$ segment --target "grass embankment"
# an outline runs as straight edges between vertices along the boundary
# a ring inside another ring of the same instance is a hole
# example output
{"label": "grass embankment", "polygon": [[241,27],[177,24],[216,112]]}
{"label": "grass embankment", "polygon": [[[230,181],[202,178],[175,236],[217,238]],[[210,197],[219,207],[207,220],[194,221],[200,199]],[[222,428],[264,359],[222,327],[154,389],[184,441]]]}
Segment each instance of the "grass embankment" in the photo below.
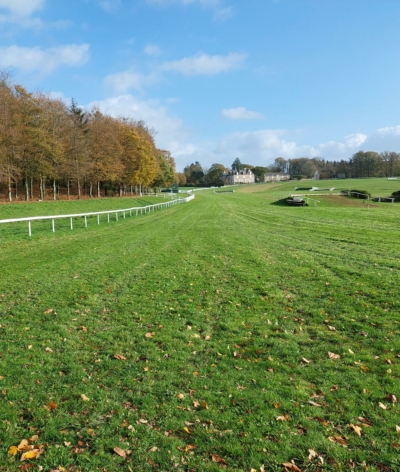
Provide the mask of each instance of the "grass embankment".
{"label": "grass embankment", "polygon": [[400,365],[399,310],[400,258],[396,205],[376,208],[324,206],[297,208],[274,206],[268,192],[283,193],[282,186],[249,186],[228,194],[199,193],[193,202],[143,216],[74,232],[44,234],[36,240],[22,239],[1,245],[0,308],[2,316],[0,332],[1,471],[19,471],[21,451],[11,457],[8,449],[31,437],[44,447],[39,459],[23,461],[46,470],[74,467],[81,471],[108,470],[244,470],[284,470],[282,464],[293,460],[302,472],[322,470],[399,470],[400,419],[398,402]]}

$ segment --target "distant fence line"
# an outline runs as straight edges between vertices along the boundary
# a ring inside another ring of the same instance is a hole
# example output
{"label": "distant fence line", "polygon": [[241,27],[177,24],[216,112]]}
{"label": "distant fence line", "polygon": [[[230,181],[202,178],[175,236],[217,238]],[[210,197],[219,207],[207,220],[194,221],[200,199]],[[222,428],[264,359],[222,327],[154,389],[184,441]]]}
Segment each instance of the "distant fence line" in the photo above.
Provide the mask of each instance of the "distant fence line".
{"label": "distant fence line", "polygon": [[185,198],[179,198],[165,202],[139,207],[135,207],[118,210],[111,210],[95,212],[61,215],[42,216],[6,219],[0,220],[0,224],[23,222],[28,222],[28,232],[29,236],[32,236],[32,221],[52,220],[52,232],[55,233],[55,220],[60,219],[70,219],[70,229],[73,230],[73,218],[82,217],[84,218],[85,227],[87,227],[87,217],[92,216],[97,216],[97,224],[100,225],[100,215],[107,215],[107,222],[110,223],[110,215],[115,214],[115,220],[118,221],[120,214],[125,219],[128,212],[131,217],[133,212],[137,215],[145,213],[173,206],[179,204],[189,202],[195,198],[194,194],[193,194]]}

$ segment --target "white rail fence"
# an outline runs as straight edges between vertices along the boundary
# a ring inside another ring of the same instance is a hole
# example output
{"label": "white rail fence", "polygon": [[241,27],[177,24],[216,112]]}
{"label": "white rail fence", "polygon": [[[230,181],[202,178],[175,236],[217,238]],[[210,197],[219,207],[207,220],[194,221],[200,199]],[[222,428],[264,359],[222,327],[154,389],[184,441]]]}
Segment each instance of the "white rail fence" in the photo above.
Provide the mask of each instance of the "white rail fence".
{"label": "white rail fence", "polygon": [[7,219],[0,220],[0,224],[23,222],[28,222],[28,232],[29,236],[32,236],[32,222],[34,221],[51,220],[52,224],[52,232],[55,233],[55,220],[64,219],[70,219],[70,229],[73,230],[73,219],[81,217],[84,218],[84,224],[86,228],[88,226],[88,222],[87,218],[93,216],[97,216],[97,224],[100,225],[100,215],[107,215],[107,222],[110,223],[110,215],[115,215],[115,221],[118,221],[120,215],[124,220],[127,215],[132,216],[136,216],[152,212],[173,206],[179,204],[189,202],[195,198],[194,194],[193,194],[185,198],[179,198],[165,202],[145,206],[116,210],[110,210],[97,212],[93,212],[62,215],[42,216]]}

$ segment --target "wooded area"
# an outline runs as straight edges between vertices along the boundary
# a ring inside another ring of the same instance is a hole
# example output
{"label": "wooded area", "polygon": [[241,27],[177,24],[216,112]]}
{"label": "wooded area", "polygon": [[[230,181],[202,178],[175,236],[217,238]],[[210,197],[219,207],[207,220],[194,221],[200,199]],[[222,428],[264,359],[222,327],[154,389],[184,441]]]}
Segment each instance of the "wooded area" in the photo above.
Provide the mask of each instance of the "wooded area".
{"label": "wooded area", "polygon": [[174,182],[175,162],[169,151],[157,149],[154,142],[153,131],[143,122],[122,117],[116,118],[103,114],[96,108],[85,112],[73,99],[69,108],[62,100],[43,93],[31,93],[21,86],[13,84],[7,74],[1,73],[0,80],[0,193],[10,201],[17,199],[31,200],[36,199],[80,198],[84,196],[97,197],[116,194],[120,196],[140,192],[143,188],[167,186]]}

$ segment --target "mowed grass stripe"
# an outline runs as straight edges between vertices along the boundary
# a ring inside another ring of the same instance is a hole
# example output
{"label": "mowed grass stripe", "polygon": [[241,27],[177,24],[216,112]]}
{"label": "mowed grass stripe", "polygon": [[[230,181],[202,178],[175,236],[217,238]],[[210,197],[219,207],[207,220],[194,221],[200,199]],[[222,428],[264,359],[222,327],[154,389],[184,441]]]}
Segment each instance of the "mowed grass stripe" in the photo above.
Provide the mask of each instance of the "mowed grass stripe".
{"label": "mowed grass stripe", "polygon": [[[230,194],[199,193],[193,202],[110,225],[38,240],[3,245],[0,255],[4,264],[0,281],[2,322],[0,352],[1,385],[6,392],[0,406],[7,430],[0,433],[4,457],[3,470],[19,470],[19,463],[7,455],[8,447],[37,432],[46,452],[37,462],[46,469],[75,465],[82,470],[108,469],[173,470],[220,470],[221,463],[213,462],[211,453],[223,458],[229,470],[258,470],[263,463],[266,470],[282,470],[281,463],[293,460],[304,470],[318,470],[318,460],[308,460],[310,447],[323,457],[326,471],[366,463],[371,471],[398,467],[396,424],[400,424],[397,405],[384,397],[398,389],[399,368],[398,261],[378,246],[373,238],[359,231],[354,219],[358,209],[343,213],[336,208],[283,208],[265,203],[268,196],[263,187],[246,188]],[[384,229],[372,234],[383,242],[395,233],[396,222],[380,211],[373,215]],[[114,446],[133,451],[126,460],[113,453]],[[348,424],[361,424],[362,436],[355,434]],[[368,228],[367,214],[359,216],[362,227]],[[357,417],[367,417],[372,426],[366,427]],[[330,360],[327,352],[339,353],[340,359]],[[348,444],[346,449],[335,439],[338,435]],[[398,254],[398,243],[394,240],[391,251]],[[113,358],[116,353],[126,356],[126,361]],[[90,399],[87,403],[79,397],[83,392]],[[378,407],[382,401],[388,410]]]}

